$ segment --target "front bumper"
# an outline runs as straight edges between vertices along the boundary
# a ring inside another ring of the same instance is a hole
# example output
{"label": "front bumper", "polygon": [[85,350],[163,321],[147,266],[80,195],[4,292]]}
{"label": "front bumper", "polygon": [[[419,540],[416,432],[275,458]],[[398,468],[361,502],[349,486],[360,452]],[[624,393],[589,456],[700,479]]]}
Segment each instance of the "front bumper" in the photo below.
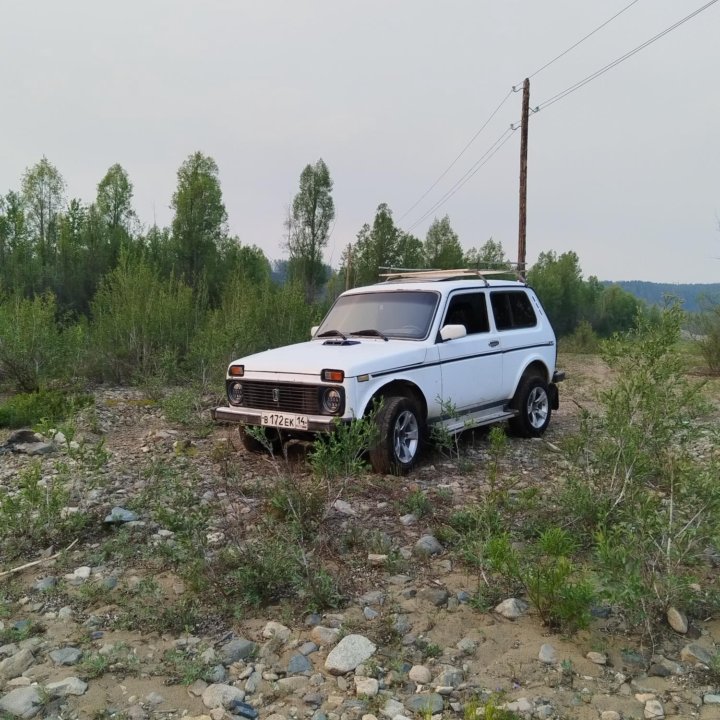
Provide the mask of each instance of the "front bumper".
{"label": "front bumper", "polygon": [[[256,426],[261,426],[261,417],[263,411],[250,408],[239,408],[227,406],[211,409],[211,415],[214,420],[224,422]],[[336,426],[337,422],[343,420],[335,416],[328,416],[308,415],[308,429],[301,432],[306,432],[315,433],[332,431]],[[288,428],[276,428],[282,431]]]}

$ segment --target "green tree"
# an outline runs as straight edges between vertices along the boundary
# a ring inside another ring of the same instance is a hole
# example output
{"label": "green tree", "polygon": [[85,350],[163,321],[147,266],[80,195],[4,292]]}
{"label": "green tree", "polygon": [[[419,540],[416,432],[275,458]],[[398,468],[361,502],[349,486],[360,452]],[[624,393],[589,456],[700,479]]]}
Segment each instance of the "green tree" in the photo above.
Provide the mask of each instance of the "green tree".
{"label": "green tree", "polygon": [[176,273],[184,282],[196,289],[207,275],[211,277],[217,266],[218,246],[227,234],[227,214],[223,201],[218,175],[218,166],[211,157],[195,152],[182,164],[177,173],[178,185],[172,199],[172,207],[175,213],[172,223],[172,239]]}
{"label": "green tree", "polygon": [[450,225],[449,215],[445,215],[441,220],[435,219],[428,230],[424,246],[425,262],[427,267],[437,269],[452,269],[461,267],[463,263],[463,252],[458,236]]}
{"label": "green tree", "polygon": [[11,191],[4,198],[0,196],[0,288],[13,293],[27,294],[34,283],[34,269],[32,245],[30,241],[22,199],[18,193]]}
{"label": "green tree", "polygon": [[587,316],[589,308],[587,306],[585,288],[577,254],[571,251],[558,256],[554,251],[542,252],[528,274],[528,282],[536,291],[549,317],[558,336],[563,336],[571,333],[581,319]]}
{"label": "green tree", "polygon": [[[378,206],[372,227],[366,223],[358,233],[356,241],[351,251],[350,264],[350,285],[355,286],[367,285],[379,281],[380,267],[399,267],[402,263],[402,258],[400,254],[400,244],[401,232],[395,225],[391,211],[387,204],[383,203]],[[344,262],[346,268],[348,258],[344,256]]]}
{"label": "green tree", "polygon": [[323,264],[323,251],[328,241],[331,224],[335,217],[335,210],[332,195],[333,183],[327,165],[320,159],[313,165],[308,164],[301,172],[299,190],[295,196],[286,222],[287,238],[287,248],[289,252],[289,273],[291,280],[296,280],[302,283],[308,300],[313,301],[319,288],[325,278],[325,270]]}
{"label": "green tree", "polygon": [[124,228],[129,235],[131,224],[136,218],[132,208],[133,186],[126,171],[118,164],[114,164],[109,169],[98,185],[96,203],[99,214],[110,228]]}
{"label": "green tree", "polygon": [[53,263],[56,248],[58,216],[64,203],[65,183],[58,170],[44,157],[34,166],[26,170],[22,180],[22,197],[25,209],[28,229],[33,239],[41,267],[45,269]]}
{"label": "green tree", "polygon": [[501,269],[509,265],[501,242],[490,239],[479,248],[472,248],[465,253],[463,263],[467,267],[481,269]]}

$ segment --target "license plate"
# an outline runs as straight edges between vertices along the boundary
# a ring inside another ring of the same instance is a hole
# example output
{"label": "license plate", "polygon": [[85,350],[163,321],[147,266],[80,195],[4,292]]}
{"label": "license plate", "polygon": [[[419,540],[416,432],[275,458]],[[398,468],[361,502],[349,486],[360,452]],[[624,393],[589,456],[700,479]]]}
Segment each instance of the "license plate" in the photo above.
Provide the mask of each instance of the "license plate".
{"label": "license plate", "polygon": [[261,425],[287,429],[304,430],[308,430],[308,421],[307,416],[284,413],[268,413],[262,413],[261,420]]}

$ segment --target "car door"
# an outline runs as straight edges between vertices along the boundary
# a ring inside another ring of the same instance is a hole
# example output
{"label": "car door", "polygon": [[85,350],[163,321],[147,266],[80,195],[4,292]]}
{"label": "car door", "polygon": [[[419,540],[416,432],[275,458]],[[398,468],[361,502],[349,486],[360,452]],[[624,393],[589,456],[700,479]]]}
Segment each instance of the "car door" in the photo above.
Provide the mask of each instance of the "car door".
{"label": "car door", "polygon": [[465,325],[467,336],[437,343],[441,368],[442,402],[449,404],[460,414],[477,411],[501,401],[502,359],[498,334],[489,324],[486,292],[479,289],[467,291],[455,291],[449,297],[441,327],[448,324]]}

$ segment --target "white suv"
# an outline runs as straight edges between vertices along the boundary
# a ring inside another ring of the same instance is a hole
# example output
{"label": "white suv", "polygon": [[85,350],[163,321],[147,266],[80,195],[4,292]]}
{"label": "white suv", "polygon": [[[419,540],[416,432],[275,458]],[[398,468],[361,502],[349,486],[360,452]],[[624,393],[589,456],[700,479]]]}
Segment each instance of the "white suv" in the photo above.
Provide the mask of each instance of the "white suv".
{"label": "white suv", "polygon": [[257,439],[245,431],[245,425],[276,429],[281,438],[304,437],[333,430],[337,422],[349,422],[379,407],[375,416],[379,431],[378,440],[368,455],[376,472],[405,472],[413,466],[429,429],[438,424],[451,433],[508,419],[513,430],[526,438],[543,434],[558,403],[557,384],[565,374],[556,370],[556,336],[535,293],[521,280],[488,279],[491,272],[458,270],[389,274],[384,282],[347,291],[339,296],[320,326],[311,330],[311,341],[274,349],[235,360],[228,367],[226,386],[229,405],[214,409],[216,420],[239,423],[245,446],[257,450]]}

